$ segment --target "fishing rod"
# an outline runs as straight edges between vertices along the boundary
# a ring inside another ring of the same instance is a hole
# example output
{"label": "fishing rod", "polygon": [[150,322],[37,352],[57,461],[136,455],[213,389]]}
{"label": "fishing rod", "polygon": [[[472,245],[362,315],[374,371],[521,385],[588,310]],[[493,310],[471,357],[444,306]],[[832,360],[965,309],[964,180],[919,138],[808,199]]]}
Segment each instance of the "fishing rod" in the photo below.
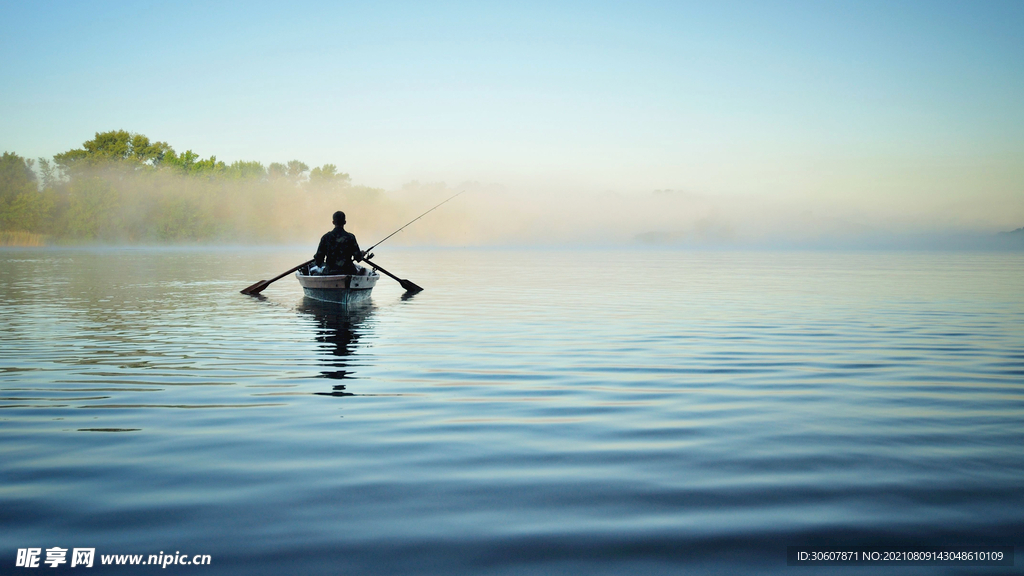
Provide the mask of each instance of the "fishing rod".
{"label": "fishing rod", "polygon": [[416,221],[432,211],[466,191],[463,190],[428,210],[419,216],[386,237],[363,252],[368,253],[374,248],[382,243]]}

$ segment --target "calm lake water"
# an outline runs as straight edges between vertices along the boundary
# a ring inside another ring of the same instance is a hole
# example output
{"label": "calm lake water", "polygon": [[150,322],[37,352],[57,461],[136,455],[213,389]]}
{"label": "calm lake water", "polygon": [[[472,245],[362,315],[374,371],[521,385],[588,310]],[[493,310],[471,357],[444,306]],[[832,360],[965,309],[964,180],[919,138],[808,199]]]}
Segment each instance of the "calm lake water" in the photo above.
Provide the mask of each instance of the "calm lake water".
{"label": "calm lake water", "polygon": [[903,574],[1020,573],[1021,558],[1013,568],[787,568],[786,545],[1023,545],[1024,541],[1024,253],[872,253],[640,251],[384,250],[378,263],[427,289],[405,299],[398,284],[382,277],[369,306],[347,311],[305,300],[295,278],[284,278],[255,299],[237,291],[310,258],[312,249],[158,249],[0,250],[0,573],[36,573],[14,567],[17,548],[97,548],[93,573],[153,573],[157,567],[99,567],[103,554],[210,554],[212,566],[168,566],[167,574],[601,574],[766,573]]}

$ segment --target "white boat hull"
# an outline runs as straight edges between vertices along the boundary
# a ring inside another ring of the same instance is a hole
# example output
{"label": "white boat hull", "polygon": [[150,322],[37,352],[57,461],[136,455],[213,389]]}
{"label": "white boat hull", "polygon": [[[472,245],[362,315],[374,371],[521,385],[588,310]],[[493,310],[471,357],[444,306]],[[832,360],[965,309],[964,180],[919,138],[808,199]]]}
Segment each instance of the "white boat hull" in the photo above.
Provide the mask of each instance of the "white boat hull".
{"label": "white boat hull", "polygon": [[304,275],[300,272],[296,272],[296,276],[306,296],[321,301],[345,304],[351,304],[367,300],[380,275],[375,272],[364,275]]}

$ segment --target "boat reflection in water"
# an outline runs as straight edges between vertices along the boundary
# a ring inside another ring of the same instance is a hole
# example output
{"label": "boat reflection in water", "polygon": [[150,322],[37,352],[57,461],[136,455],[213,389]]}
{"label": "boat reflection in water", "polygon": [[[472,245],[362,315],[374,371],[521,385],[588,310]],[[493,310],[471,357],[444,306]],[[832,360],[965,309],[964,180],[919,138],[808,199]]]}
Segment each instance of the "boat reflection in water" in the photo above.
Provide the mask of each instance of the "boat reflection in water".
{"label": "boat reflection in water", "polygon": [[[321,371],[321,377],[337,380],[341,380],[353,378],[352,363],[351,357],[360,346],[359,339],[367,333],[368,321],[373,316],[374,308],[371,302],[367,301],[353,305],[345,305],[321,301],[306,296],[296,309],[301,313],[314,317],[316,328],[315,340],[320,343],[321,352],[320,359],[329,370]],[[345,384],[337,383],[331,392],[316,392],[320,395],[337,396],[350,396],[355,395],[346,391]]]}

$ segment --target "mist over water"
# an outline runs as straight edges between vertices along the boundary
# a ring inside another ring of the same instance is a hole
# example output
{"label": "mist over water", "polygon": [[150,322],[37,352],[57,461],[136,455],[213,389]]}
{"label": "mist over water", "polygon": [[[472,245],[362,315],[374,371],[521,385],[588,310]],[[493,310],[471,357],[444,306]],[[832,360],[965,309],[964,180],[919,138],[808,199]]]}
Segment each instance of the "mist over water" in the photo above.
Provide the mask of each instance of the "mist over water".
{"label": "mist over water", "polygon": [[[992,222],[959,221],[952,211],[933,210],[926,206],[890,213],[840,200],[777,197],[769,195],[710,195],[678,190],[658,190],[632,193],[584,190],[516,191],[497,184],[465,183],[457,186],[413,182],[385,195],[405,208],[401,216],[416,214],[412,206],[428,206],[459,191],[467,191],[393,240],[404,245],[485,246],[662,247],[718,248],[889,249],[1024,249],[1024,235],[998,235],[1016,228],[1011,215],[1002,229]],[[401,215],[368,211],[352,221],[354,230],[371,226],[373,234],[387,235],[380,219],[400,227]],[[1011,214],[1020,200],[1015,200],[1007,205]]]}

